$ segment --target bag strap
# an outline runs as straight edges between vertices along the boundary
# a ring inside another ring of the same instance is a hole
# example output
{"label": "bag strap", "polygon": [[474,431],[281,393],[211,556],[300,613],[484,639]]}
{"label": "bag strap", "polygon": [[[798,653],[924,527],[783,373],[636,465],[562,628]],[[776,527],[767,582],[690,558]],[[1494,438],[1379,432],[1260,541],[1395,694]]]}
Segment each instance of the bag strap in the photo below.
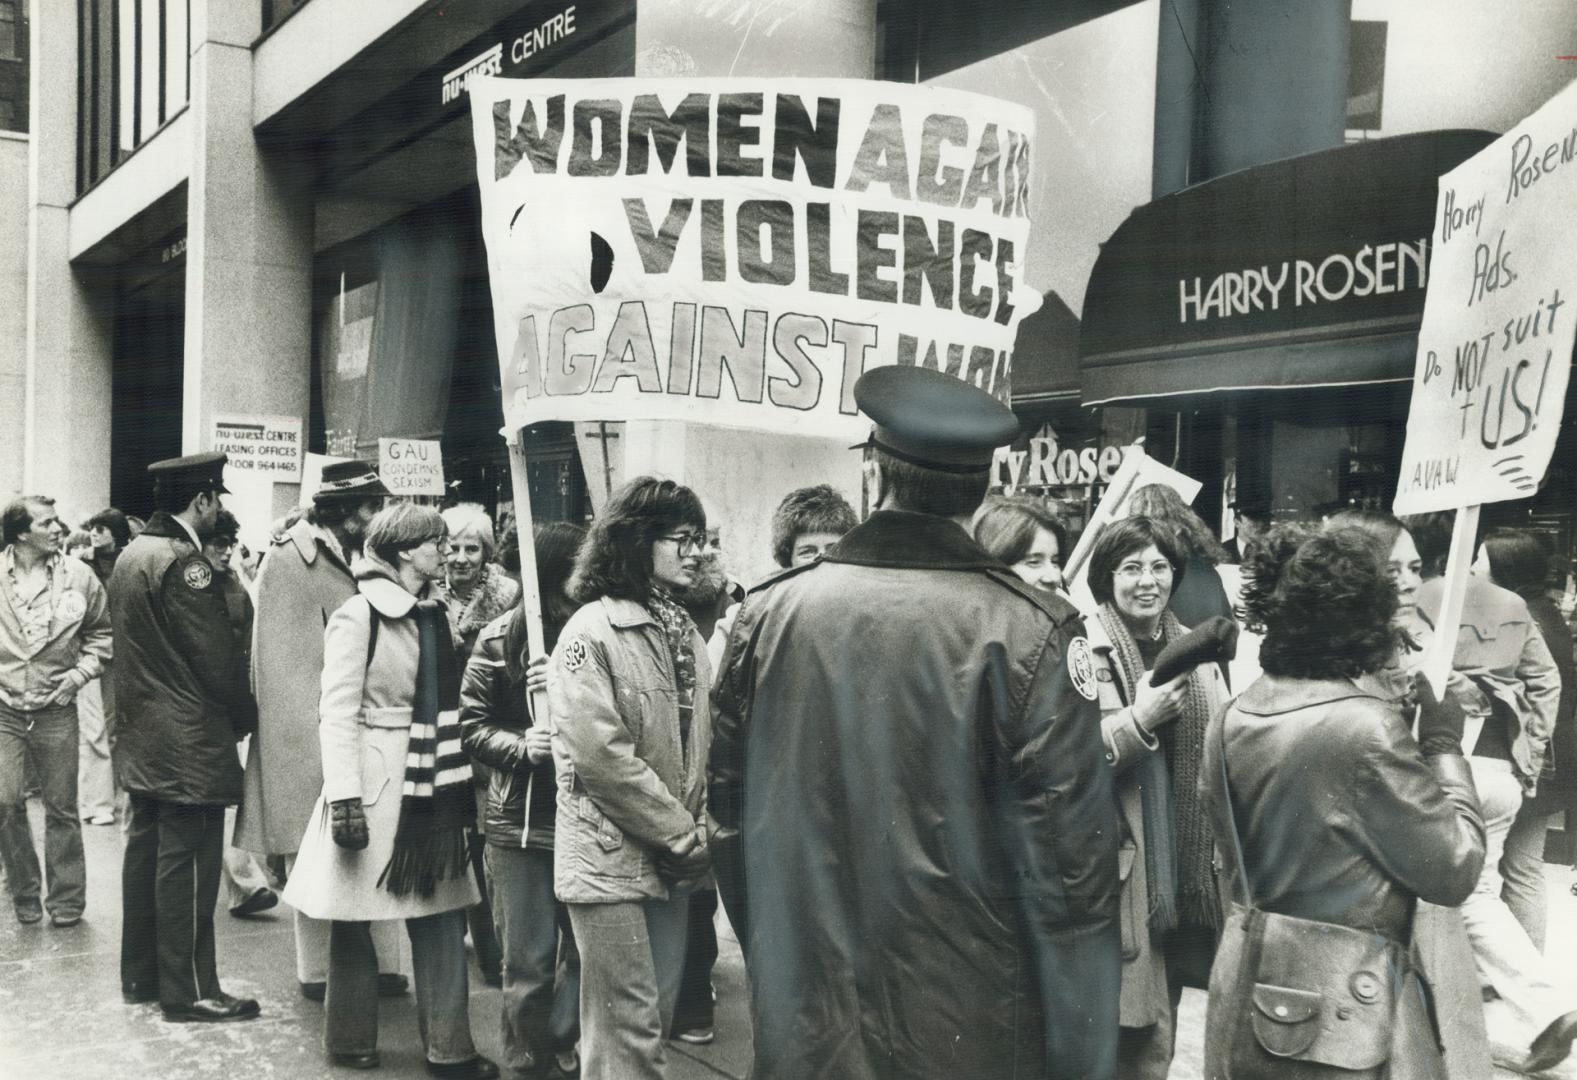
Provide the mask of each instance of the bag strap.
{"label": "bag strap", "polygon": [[370,668],[375,652],[382,620],[381,614],[369,602],[369,630],[364,671]]}
{"label": "bag strap", "polygon": [[1227,760],[1224,731],[1227,717],[1237,699],[1235,697],[1222,712],[1216,725],[1217,751],[1220,762],[1228,830],[1232,838],[1245,904],[1250,912],[1257,911],[1249,881],[1249,873],[1235,817]]}

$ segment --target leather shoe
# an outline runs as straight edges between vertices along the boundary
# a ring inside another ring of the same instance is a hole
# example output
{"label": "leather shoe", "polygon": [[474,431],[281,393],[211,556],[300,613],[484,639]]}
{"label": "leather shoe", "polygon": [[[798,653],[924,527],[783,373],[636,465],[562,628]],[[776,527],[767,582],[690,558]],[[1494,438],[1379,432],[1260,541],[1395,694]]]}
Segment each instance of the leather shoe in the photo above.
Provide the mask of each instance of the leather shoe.
{"label": "leather shoe", "polygon": [[385,998],[399,997],[407,993],[409,988],[409,983],[406,976],[395,973],[379,973],[378,978],[378,996]]}
{"label": "leather shoe", "polygon": [[1577,1037],[1577,1010],[1565,1014],[1550,1023],[1534,1040],[1528,1057],[1518,1071],[1536,1073],[1548,1070],[1566,1059],[1571,1052],[1573,1042]]}
{"label": "leather shoe", "polygon": [[309,1000],[317,1002],[324,1002],[326,994],[326,982],[300,982],[299,985],[302,996]]}
{"label": "leather shoe", "polygon": [[225,994],[218,998],[202,999],[185,1005],[163,1006],[163,1018],[169,1022],[221,1023],[253,1019],[261,1014],[256,1000],[232,998]]}
{"label": "leather shoe", "polygon": [[68,928],[76,925],[81,922],[82,917],[81,913],[52,913],[50,917],[52,926],[56,928]]}
{"label": "leather shoe", "polygon": [[331,1066],[364,1070],[377,1069],[381,1063],[377,1050],[366,1053],[328,1053],[328,1060]]}
{"label": "leather shoe", "polygon": [[443,1064],[426,1061],[426,1069],[430,1075],[451,1080],[495,1080],[499,1075],[498,1067],[490,1060],[479,1055],[465,1062]]}
{"label": "leather shoe", "polygon": [[240,903],[230,908],[229,912],[231,916],[239,918],[247,917],[275,907],[278,902],[278,895],[273,890],[266,887],[260,887],[249,895]]}
{"label": "leather shoe", "polygon": [[16,917],[19,923],[26,924],[35,924],[41,921],[43,917],[43,910],[39,900],[35,899],[31,901],[16,901],[14,905]]}

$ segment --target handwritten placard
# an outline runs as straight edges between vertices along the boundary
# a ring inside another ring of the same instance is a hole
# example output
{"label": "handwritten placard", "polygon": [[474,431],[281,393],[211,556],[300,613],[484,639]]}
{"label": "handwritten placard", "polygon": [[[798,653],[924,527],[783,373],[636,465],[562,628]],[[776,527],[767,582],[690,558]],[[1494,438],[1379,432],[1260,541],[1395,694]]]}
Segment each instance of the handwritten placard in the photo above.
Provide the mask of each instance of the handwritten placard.
{"label": "handwritten placard", "polygon": [[1440,179],[1430,275],[1416,361],[1411,408],[1395,507],[1397,514],[1413,514],[1530,497],[1537,491],[1554,449],[1564,408],[1577,319],[1577,264],[1572,258],[1572,205],[1577,196],[1577,85],[1573,83],[1498,140]]}
{"label": "handwritten placard", "polygon": [[436,440],[397,438],[379,438],[379,475],[388,490],[396,496],[441,496],[445,491],[441,444]]}

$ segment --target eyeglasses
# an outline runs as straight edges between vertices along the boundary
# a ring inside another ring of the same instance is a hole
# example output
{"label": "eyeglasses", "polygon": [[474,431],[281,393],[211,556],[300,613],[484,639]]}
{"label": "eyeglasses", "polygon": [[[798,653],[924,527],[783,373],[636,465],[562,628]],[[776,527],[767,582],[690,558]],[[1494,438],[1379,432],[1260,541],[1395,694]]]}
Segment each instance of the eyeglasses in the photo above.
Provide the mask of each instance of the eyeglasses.
{"label": "eyeglasses", "polygon": [[1173,565],[1166,561],[1158,561],[1148,564],[1133,562],[1125,563],[1114,570],[1114,577],[1128,583],[1138,583],[1147,573],[1158,582],[1170,581],[1174,573]]}
{"label": "eyeglasses", "polygon": [[672,543],[676,546],[677,553],[682,556],[688,551],[703,553],[707,550],[707,539],[705,534],[689,533],[684,533],[673,535],[663,535],[656,538],[660,541]]}

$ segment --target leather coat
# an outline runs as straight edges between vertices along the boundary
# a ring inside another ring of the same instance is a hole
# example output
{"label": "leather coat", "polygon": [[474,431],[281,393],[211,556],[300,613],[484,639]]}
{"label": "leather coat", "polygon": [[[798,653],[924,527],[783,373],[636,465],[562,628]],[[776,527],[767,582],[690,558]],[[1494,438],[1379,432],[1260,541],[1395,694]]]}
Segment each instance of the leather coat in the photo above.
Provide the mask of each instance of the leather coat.
{"label": "leather coat", "polygon": [[[479,632],[476,648],[466,666],[459,697],[464,749],[474,762],[488,767],[489,781],[482,821],[487,842],[506,847],[553,850],[556,811],[554,764],[550,756],[533,765],[527,753],[526,731],[535,725],[527,694],[524,667],[505,655],[510,623],[522,617],[519,608],[495,619]],[[529,807],[529,837],[525,835]]]}
{"label": "leather coat", "polygon": [[177,805],[234,805],[242,795],[242,770],[235,743],[254,729],[257,709],[250,693],[244,654],[235,637],[219,577],[180,525],[168,514],[160,511],[122,553],[110,577],[108,592],[116,649],[112,670],[119,715],[116,755],[126,789]]}
{"label": "leather coat", "polygon": [[1116,802],[1101,745],[1093,666],[1080,617],[1064,600],[1029,589],[950,520],[880,509],[817,562],[781,573],[748,594],[733,624],[714,696],[713,813],[724,828],[738,828],[748,894],[746,919],[758,1079],[921,1077],[1106,1077],[1114,1066],[1120,969]]}
{"label": "leather coat", "polygon": [[[1200,786],[1214,817],[1223,863],[1236,868],[1215,729],[1223,725],[1236,824],[1250,870],[1248,877],[1255,905],[1267,911],[1379,931],[1405,943],[1410,933],[1415,898],[1446,907],[1460,904],[1473,891],[1484,861],[1484,828],[1466,761],[1458,755],[1423,756],[1399,708],[1361,680],[1305,680],[1264,675],[1211,724]],[[1234,872],[1233,900],[1243,900],[1241,880]]]}

